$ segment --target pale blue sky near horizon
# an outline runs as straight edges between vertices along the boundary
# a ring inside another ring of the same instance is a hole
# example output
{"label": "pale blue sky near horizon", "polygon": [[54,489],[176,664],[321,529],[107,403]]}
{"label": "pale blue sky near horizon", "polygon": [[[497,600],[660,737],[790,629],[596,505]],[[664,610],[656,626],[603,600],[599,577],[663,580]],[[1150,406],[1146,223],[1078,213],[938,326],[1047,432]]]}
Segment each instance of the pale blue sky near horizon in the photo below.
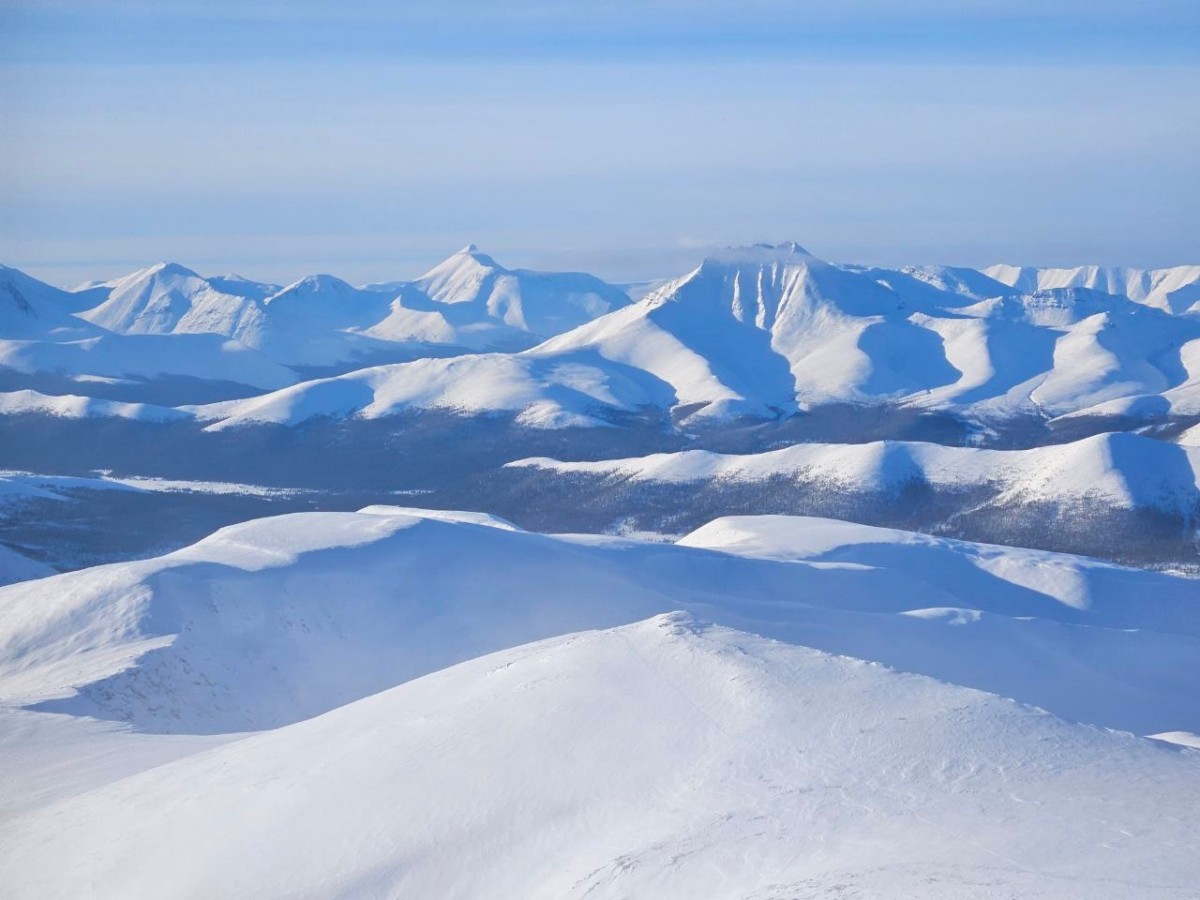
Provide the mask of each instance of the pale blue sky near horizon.
{"label": "pale blue sky near horizon", "polygon": [[618,281],[675,275],[713,246],[793,239],[828,258],[890,265],[905,262],[1160,265],[1200,262],[1195,211],[1200,207],[1200,2],[921,0],[684,2],[615,0],[602,4],[439,2],[388,3],[8,0],[0,3],[0,261],[60,284],[116,275],[161,259],[280,282],[323,270],[359,282],[409,277],[470,241],[509,265],[585,269]]}

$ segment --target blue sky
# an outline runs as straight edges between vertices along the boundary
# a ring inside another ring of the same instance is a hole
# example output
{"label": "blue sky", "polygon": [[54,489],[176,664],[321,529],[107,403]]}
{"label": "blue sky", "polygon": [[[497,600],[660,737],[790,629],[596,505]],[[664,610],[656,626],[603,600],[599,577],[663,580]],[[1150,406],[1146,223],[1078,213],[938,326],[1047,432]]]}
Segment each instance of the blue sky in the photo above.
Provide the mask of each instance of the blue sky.
{"label": "blue sky", "polygon": [[165,257],[207,272],[233,270],[278,281],[326,270],[360,282],[409,276],[467,242],[476,242],[508,264],[589,269],[617,280],[675,274],[712,245],[793,238],[828,258],[890,264],[905,262],[1164,265],[1200,261],[1195,212],[1200,206],[1200,2],[949,1],[776,2],[392,3],[8,0],[0,15],[0,260],[60,283],[116,274]]}

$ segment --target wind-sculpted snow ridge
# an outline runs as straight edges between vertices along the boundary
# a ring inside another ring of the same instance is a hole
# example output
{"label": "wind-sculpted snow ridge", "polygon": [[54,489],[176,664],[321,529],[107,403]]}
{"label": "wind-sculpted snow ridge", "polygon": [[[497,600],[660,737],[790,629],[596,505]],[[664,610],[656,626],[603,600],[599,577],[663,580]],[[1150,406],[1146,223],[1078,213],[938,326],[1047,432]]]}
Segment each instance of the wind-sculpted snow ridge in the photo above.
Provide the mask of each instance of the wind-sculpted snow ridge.
{"label": "wind-sculpted snow ridge", "polygon": [[299,513],[233,525],[184,550],[151,560],[99,567],[5,588],[0,594],[0,702],[128,722],[140,730],[193,733],[248,731],[287,724],[475,656],[558,634],[617,625],[682,608],[716,622],[837,653],[846,653],[1031,702],[1074,719],[1147,733],[1200,729],[1200,718],[1181,684],[1200,674],[1198,582],[1049,553],[973,545],[857,526],[785,517],[734,521],[733,528],[758,530],[790,555],[731,549],[718,521],[678,546],[595,537],[553,537],[529,533],[488,515],[373,507],[358,513]]}
{"label": "wind-sculpted snow ridge", "polygon": [[1200,729],[1189,691],[1200,671],[1197,583],[1054,554],[975,545],[821,520],[772,517],[715,521],[678,545],[532,534],[485,515],[374,507],[355,514],[299,514],[243,524],[162,559],[109,566],[0,589],[0,844],[0,883],[19,896],[246,896],[797,897],[856,892],[871,896],[1188,898],[1200,879],[1192,832],[1200,790],[1200,755],[1094,725],[1182,735]]}

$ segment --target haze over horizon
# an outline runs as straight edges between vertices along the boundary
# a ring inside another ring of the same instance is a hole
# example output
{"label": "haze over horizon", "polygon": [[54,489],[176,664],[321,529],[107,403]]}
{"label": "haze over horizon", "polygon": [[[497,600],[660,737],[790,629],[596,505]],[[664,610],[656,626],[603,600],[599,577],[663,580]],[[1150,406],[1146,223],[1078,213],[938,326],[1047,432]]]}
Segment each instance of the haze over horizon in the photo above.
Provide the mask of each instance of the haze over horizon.
{"label": "haze over horizon", "polygon": [[317,2],[242,4],[17,0],[0,12],[0,261],[61,285],[122,274],[158,260],[283,282],[320,270],[359,282],[411,277],[471,241],[510,266],[587,270],[615,281],[677,275],[713,246],[795,239],[823,258],[891,265],[906,263],[1162,266],[1197,262],[1194,215],[1200,193],[1193,167],[1200,148],[1197,46],[1200,8],[1172,0],[1144,4],[1064,2],[1048,11],[1031,2],[811,3],[613,3],[601,9],[564,10],[529,1],[505,6],[359,3],[352,9]]}

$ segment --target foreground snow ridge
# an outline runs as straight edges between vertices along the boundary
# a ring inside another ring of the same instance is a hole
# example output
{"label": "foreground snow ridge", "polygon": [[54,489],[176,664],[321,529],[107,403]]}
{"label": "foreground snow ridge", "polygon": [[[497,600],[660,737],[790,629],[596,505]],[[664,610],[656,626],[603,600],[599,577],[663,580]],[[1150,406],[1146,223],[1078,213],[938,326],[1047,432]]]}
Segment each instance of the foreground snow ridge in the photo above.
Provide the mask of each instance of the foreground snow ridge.
{"label": "foreground snow ridge", "polygon": [[573,897],[822,896],[849,889],[872,896],[980,897],[1019,896],[1184,897],[1194,886],[1189,817],[1200,797],[1197,760],[1131,737],[1075,726],[992,696],[699,623],[685,614],[668,614],[622,628],[567,636],[476,659],[301,723],[188,757],[50,806],[20,821],[0,870],[5,882],[64,897],[103,884],[109,896],[250,896]]}
{"label": "foreground snow ridge", "polygon": [[1192,831],[1200,797],[1200,753],[1108,728],[1170,737],[1200,733],[1200,718],[1185,687],[1200,678],[1200,610],[1194,581],[1050,553],[988,546],[811,518],[751,517],[716,520],[674,546],[603,537],[534,535],[487,514],[371,507],[356,513],[302,513],[242,523],[167,557],[91,569],[0,588],[0,884],[18,896],[495,897],[1193,897],[1200,878]]}

